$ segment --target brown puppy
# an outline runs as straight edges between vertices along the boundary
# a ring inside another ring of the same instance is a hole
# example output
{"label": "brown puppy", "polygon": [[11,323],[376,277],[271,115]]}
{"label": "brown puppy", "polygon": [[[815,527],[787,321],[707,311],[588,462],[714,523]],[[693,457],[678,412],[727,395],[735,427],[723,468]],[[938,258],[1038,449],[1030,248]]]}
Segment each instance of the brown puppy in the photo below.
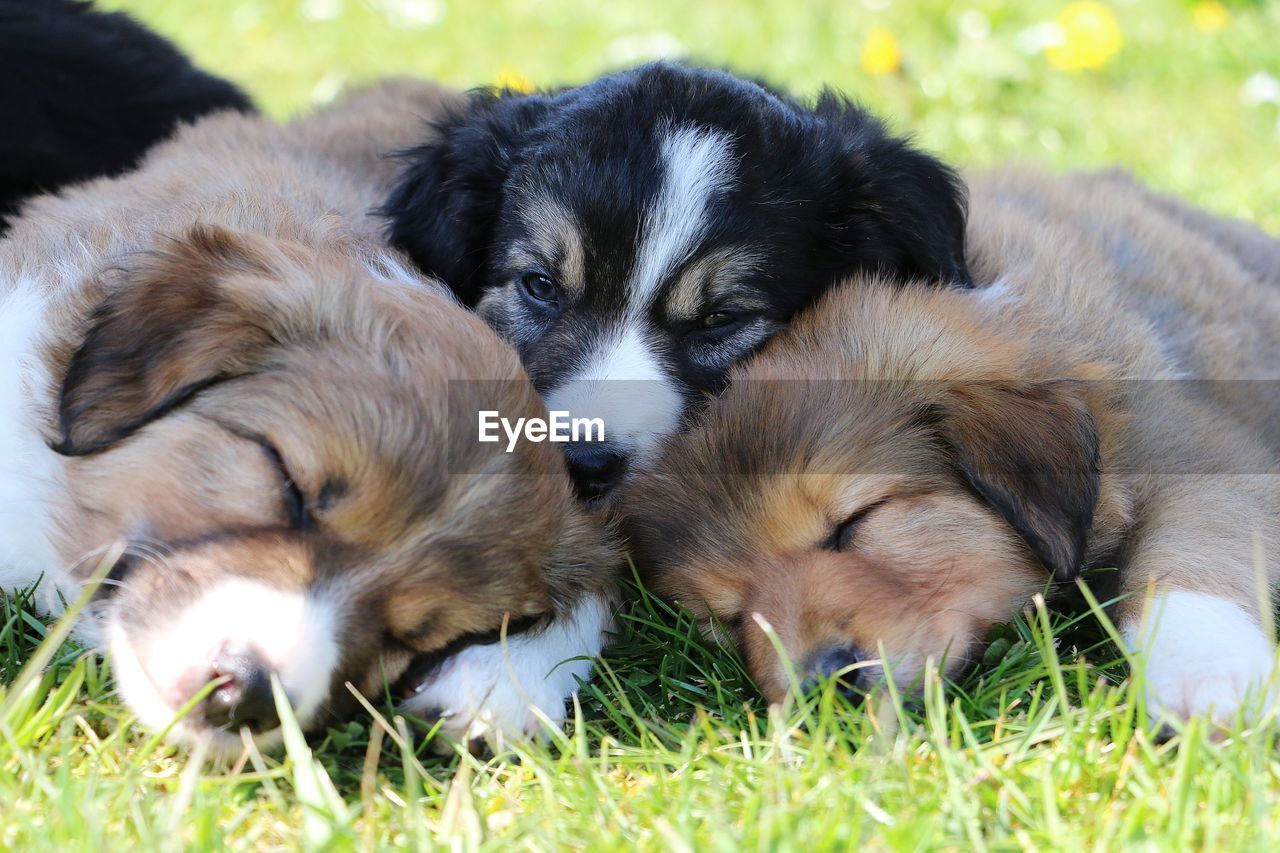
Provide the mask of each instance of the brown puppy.
{"label": "brown puppy", "polygon": [[980,289],[965,292],[854,281],[829,297],[734,376],[731,387],[696,428],[671,442],[660,464],[627,497],[634,543],[652,584],[705,619],[714,614],[741,647],[762,690],[776,700],[792,683],[762,624],[770,625],[802,678],[840,674],[845,686],[861,692],[889,670],[903,687],[915,684],[929,659],[951,674],[972,659],[989,625],[1027,605],[1049,576],[1064,581],[1091,567],[1120,567],[1119,625],[1132,646],[1148,652],[1146,687],[1156,707],[1181,717],[1208,712],[1227,720],[1272,672],[1273,648],[1261,625],[1272,618],[1266,594],[1280,572],[1280,487],[1276,425],[1280,412],[1280,243],[1245,225],[1219,220],[1152,194],[1119,175],[1082,175],[1059,180],[1010,171],[972,183],[971,265]]}
{"label": "brown puppy", "polygon": [[[393,169],[381,156],[417,135],[423,116],[454,96],[423,84],[390,84],[282,128],[256,118],[225,114],[186,128],[126,178],[97,182],[31,204],[0,246],[0,338],[8,356],[0,382],[0,581],[9,590],[43,576],[42,601],[56,610],[58,595],[71,599],[105,547],[122,538],[131,548],[94,604],[84,633],[99,634],[111,652],[118,686],[131,708],[151,727],[163,727],[212,680],[217,688],[174,730],[182,738],[208,738],[217,749],[238,749],[242,726],[270,744],[279,732],[270,681],[278,679],[304,725],[313,729],[354,704],[346,681],[373,697],[397,681],[412,711],[446,714],[446,729],[463,736],[485,726],[520,734],[538,727],[534,707],[557,719],[586,662],[552,673],[561,660],[597,652],[610,614],[604,603],[618,552],[604,529],[578,506],[557,449],[525,441],[511,450],[477,441],[477,410],[545,417],[545,410],[509,346],[379,242],[371,216]],[[512,639],[505,648],[493,644],[505,622]]]}

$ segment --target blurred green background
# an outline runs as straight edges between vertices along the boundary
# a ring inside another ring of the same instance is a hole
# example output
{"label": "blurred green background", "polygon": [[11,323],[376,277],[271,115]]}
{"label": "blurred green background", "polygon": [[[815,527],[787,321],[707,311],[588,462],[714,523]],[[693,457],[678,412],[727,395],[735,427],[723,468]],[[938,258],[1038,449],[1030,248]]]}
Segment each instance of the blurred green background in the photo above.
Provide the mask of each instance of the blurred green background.
{"label": "blurred green background", "polygon": [[240,82],[273,115],[286,116],[327,100],[350,84],[390,74],[424,75],[463,87],[498,83],[539,86],[581,82],[608,70],[659,57],[684,57],[763,77],[807,96],[826,84],[841,88],[886,116],[897,129],[914,133],[922,144],[965,168],[1017,159],[1057,166],[1123,165],[1154,184],[1222,213],[1251,219],[1280,234],[1280,0],[1112,0],[1108,2],[889,0],[576,0],[103,0],[102,6],[128,10],[186,48],[203,66]]}

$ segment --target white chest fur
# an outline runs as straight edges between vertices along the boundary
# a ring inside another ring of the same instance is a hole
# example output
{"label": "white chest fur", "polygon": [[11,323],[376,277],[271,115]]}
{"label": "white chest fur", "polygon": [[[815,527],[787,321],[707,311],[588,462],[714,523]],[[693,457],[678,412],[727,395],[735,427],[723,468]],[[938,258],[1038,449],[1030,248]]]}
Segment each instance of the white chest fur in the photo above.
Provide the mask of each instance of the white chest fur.
{"label": "white chest fur", "polygon": [[45,319],[44,301],[31,284],[20,282],[14,289],[0,293],[0,590],[10,592],[31,586],[43,576],[38,601],[48,612],[58,612],[62,598],[72,599],[75,587],[52,545],[54,515],[59,497],[63,495],[61,458],[48,448],[41,435],[35,396],[48,386],[46,368],[38,357],[38,346]]}

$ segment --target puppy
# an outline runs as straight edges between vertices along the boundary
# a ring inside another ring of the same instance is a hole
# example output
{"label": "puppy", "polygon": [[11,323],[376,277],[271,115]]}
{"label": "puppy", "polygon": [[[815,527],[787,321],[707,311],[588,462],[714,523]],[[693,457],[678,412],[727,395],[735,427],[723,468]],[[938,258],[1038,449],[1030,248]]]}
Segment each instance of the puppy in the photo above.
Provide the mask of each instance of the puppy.
{"label": "puppy", "polygon": [[542,94],[480,92],[437,124],[437,138],[407,154],[409,164],[385,207],[391,239],[428,272],[440,277],[515,346],[550,408],[604,420],[605,440],[568,446],[568,458],[582,497],[600,500],[650,455],[659,437],[676,429],[688,405],[719,386],[729,365],[757,348],[833,282],[856,270],[879,270],[890,278],[925,277],[964,285],[968,280],[963,251],[965,200],[960,182],[947,167],[888,133],[880,121],[833,92],[824,93],[813,108],[720,71],[658,63],[615,74],[578,88]]}
{"label": "puppy", "polygon": [[890,675],[904,689],[917,685],[928,660],[952,676],[975,659],[989,625],[1009,619],[1050,581],[1067,582],[1093,567],[1119,567],[1117,621],[1132,649],[1146,652],[1145,683],[1153,707],[1178,718],[1205,713],[1227,722],[1255,691],[1273,696],[1269,595],[1280,569],[1280,381],[1280,291],[1264,275],[1280,267],[1280,243],[1241,223],[1225,222],[1154,195],[1118,175],[1081,175],[1059,180],[1011,171],[975,181],[969,243],[977,290],[895,289],[868,278],[855,279],[832,293],[754,360],[732,372],[732,385],[692,433],[674,439],[653,474],[637,483],[625,499],[640,564],[656,589],[725,628],[743,652],[763,693],[778,700],[793,684],[764,627],[770,626],[801,681],[838,675],[845,689],[858,694]]}
{"label": "puppy", "polygon": [[0,140],[0,234],[22,199],[88,178],[116,174],[134,166],[148,148],[168,136],[176,125],[219,110],[253,111],[249,98],[231,83],[196,69],[173,45],[123,13],[97,12],[90,3],[73,0],[0,0],[0,125],[6,129]]}
{"label": "puppy", "polygon": [[541,712],[556,720],[590,662],[560,662],[596,654],[611,616],[605,604],[619,556],[614,540],[576,501],[561,455],[548,445],[523,442],[511,450],[477,441],[477,411],[495,408],[512,417],[545,417],[545,410],[510,346],[378,239],[379,225],[367,212],[389,184],[392,167],[382,157],[453,96],[427,85],[391,84],[283,128],[228,112],[182,129],[126,178],[96,181],[31,203],[0,246],[0,338],[5,349],[0,388],[0,584],[11,590],[44,576],[40,599],[48,610],[73,597],[113,541],[130,547],[90,607],[84,633],[101,637],[124,700],[148,727],[163,728],[205,689],[213,689],[173,731],[179,739],[206,739],[219,750],[237,749],[244,728],[267,746],[280,737],[271,682],[278,681],[304,727],[314,730],[354,707],[348,682],[372,698],[391,688],[415,714],[444,716],[445,730],[459,737],[534,732]]}

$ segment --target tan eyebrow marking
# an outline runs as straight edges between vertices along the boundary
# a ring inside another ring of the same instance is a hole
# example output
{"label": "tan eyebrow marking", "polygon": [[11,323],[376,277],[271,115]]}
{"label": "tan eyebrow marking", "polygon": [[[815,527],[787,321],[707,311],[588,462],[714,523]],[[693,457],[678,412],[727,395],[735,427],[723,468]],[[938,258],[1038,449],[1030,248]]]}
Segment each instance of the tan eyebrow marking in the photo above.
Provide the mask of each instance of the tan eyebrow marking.
{"label": "tan eyebrow marking", "polygon": [[547,261],[556,260],[560,268],[550,271],[567,294],[580,295],[586,285],[586,264],[583,234],[573,213],[547,195],[540,195],[520,206],[519,213],[527,224],[534,251],[514,246],[508,254],[508,260],[514,265],[529,265],[536,262],[535,252]]}
{"label": "tan eyebrow marking", "polygon": [[[730,295],[744,277],[758,268],[762,257],[754,250],[739,246],[728,246],[708,252],[686,268],[668,292],[666,306],[669,319],[689,321],[697,319],[709,303]],[[756,299],[739,303],[747,307],[756,306]],[[743,293],[746,300],[750,295]]]}

